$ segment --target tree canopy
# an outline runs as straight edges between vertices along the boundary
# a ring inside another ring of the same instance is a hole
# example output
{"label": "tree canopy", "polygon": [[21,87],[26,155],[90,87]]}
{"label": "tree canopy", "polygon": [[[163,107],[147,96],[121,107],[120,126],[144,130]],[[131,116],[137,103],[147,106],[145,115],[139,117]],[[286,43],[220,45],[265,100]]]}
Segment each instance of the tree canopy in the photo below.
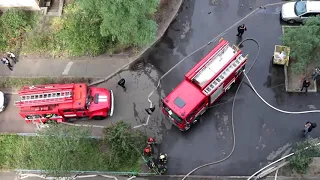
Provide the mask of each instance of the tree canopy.
{"label": "tree canopy", "polygon": [[86,53],[95,55],[103,52],[107,49],[116,44],[141,46],[150,43],[155,38],[157,30],[157,24],[153,19],[153,15],[156,11],[159,4],[159,0],[116,0],[112,1],[100,0],[79,0],[69,5],[65,8],[63,17],[56,19],[54,26],[57,34],[58,43],[71,54],[76,55],[81,55]]}
{"label": "tree canopy", "polygon": [[304,174],[309,166],[313,159],[313,157],[319,157],[320,155],[320,146],[314,146],[320,142],[318,138],[314,139],[310,138],[306,140],[307,141],[297,143],[295,150],[295,156],[294,154],[291,158],[290,156],[289,163],[290,167],[296,171],[296,172]]}
{"label": "tree canopy", "polygon": [[295,62],[292,68],[297,73],[301,73],[305,71],[309,63],[315,62],[320,63],[320,55],[319,51],[320,45],[320,16],[309,18],[303,25],[298,27],[285,27],[284,32],[282,38],[284,45],[291,47],[291,55]]}

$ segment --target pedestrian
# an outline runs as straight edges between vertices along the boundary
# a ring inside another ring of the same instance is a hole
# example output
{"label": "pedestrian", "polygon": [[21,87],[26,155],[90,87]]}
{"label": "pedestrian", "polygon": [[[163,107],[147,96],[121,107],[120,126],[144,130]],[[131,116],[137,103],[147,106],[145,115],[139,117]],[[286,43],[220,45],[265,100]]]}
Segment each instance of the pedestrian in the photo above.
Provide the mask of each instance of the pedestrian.
{"label": "pedestrian", "polygon": [[306,93],[308,92],[308,88],[310,85],[310,81],[306,79],[305,78],[302,84],[301,90],[299,91],[303,91],[304,88]]}
{"label": "pedestrian", "polygon": [[243,34],[247,29],[245,25],[246,24],[241,24],[243,25],[238,26],[237,30],[238,32],[237,36],[240,38],[241,38]]}
{"label": "pedestrian", "polygon": [[315,82],[318,78],[320,70],[319,67],[317,67],[314,72],[312,76],[312,77]]}
{"label": "pedestrian", "polygon": [[304,134],[305,137],[308,133],[310,133],[315,127],[316,129],[317,125],[316,123],[306,122],[304,130],[302,130]]}
{"label": "pedestrian", "polygon": [[118,82],[118,85],[122,87],[125,92],[126,90],[125,83],[125,79],[123,78],[119,80],[121,81]]}
{"label": "pedestrian", "polygon": [[12,71],[13,71],[13,68],[11,67],[13,67],[10,62],[6,57],[2,57],[2,59],[1,60],[3,64],[7,65],[8,68]]}
{"label": "pedestrian", "polygon": [[14,53],[10,52],[7,52],[7,58],[8,56],[11,60],[12,58],[12,61],[16,64],[18,61]]}

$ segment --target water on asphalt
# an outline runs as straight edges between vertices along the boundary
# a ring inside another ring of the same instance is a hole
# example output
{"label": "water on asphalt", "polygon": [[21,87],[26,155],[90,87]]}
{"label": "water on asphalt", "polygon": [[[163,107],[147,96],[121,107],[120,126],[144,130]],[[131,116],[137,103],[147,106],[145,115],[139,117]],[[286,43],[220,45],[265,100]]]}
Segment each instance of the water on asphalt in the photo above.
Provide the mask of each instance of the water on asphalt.
{"label": "water on asphalt", "polygon": [[[268,163],[288,153],[293,147],[295,142],[303,140],[300,131],[306,121],[316,121],[317,114],[293,115],[279,113],[266,106],[253,92],[248,86],[242,85],[237,98],[234,114],[236,145],[233,155],[227,160],[216,165],[199,170],[194,174],[209,175],[250,175]],[[212,39],[256,8],[265,4],[279,2],[279,0],[260,1],[256,0],[226,0],[204,1],[186,0],[181,8],[179,15],[169,28],[165,36],[145,57],[162,74],[166,72],[178,62],[192,52]],[[281,29],[280,16],[281,4],[260,9],[240,23],[245,23],[248,29],[242,38],[255,38],[260,44],[261,49],[259,59],[249,74],[250,79],[260,94],[271,104],[281,109],[296,111],[319,109],[320,104],[317,100],[319,93],[308,94],[290,94],[285,92],[283,67],[271,65],[271,60],[275,44],[281,44]],[[162,151],[169,154],[169,174],[185,174],[194,168],[205,163],[220,160],[229,154],[232,148],[233,142],[231,119],[231,102],[215,107],[205,113],[200,123],[186,132],[180,132],[175,128],[163,131]],[[208,52],[217,42],[213,43],[188,58],[162,80],[161,87],[167,95],[183,78],[184,74]],[[242,48],[243,52],[249,55],[247,68],[251,65],[257,53],[257,46],[252,42],[245,42]],[[236,26],[222,37],[235,44],[239,42],[236,37]],[[233,98],[236,87],[233,87],[219,102],[225,102]],[[310,135],[317,137],[320,133],[316,131]]]}

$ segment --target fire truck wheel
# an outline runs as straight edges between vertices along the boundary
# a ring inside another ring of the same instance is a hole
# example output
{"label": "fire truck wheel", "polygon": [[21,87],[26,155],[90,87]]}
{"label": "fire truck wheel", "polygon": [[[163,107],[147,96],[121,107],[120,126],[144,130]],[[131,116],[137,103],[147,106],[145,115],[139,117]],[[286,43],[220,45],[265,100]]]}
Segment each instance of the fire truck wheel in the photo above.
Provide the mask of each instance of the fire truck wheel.
{"label": "fire truck wheel", "polygon": [[103,116],[95,116],[91,118],[94,120],[103,120],[107,117]]}

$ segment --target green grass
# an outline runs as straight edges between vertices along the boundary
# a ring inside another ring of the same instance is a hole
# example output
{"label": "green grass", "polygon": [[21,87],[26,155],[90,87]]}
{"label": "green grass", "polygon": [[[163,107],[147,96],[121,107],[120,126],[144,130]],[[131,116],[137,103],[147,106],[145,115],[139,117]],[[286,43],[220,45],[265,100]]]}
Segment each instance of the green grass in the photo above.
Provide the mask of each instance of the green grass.
{"label": "green grass", "polygon": [[60,84],[69,83],[89,83],[93,81],[94,80],[93,78],[73,77],[36,77],[32,78],[28,77],[29,78],[17,77],[0,77],[0,88],[7,88],[20,89],[24,86],[34,85],[45,84],[49,84],[62,83]]}
{"label": "green grass", "polygon": [[15,169],[49,170],[54,175],[66,173],[72,170],[95,171],[112,171],[135,172],[140,172],[141,166],[143,162],[137,157],[127,161],[135,163],[127,163],[119,165],[119,167],[115,169],[109,167],[110,158],[115,158],[110,154],[102,149],[103,143],[101,140],[85,138],[67,138],[64,136],[58,136],[54,138],[46,136],[34,137],[24,137],[16,135],[1,134],[0,137],[0,168],[8,170]]}

